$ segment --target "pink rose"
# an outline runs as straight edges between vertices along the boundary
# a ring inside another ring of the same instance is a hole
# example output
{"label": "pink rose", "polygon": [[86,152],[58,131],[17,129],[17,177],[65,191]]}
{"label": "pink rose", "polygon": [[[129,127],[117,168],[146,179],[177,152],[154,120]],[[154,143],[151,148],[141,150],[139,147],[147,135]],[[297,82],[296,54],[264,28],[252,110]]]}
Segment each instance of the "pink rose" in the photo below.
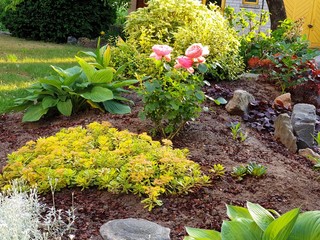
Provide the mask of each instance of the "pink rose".
{"label": "pink rose", "polygon": [[202,44],[200,43],[196,43],[194,44],[193,44],[189,47],[187,49],[185,53],[186,56],[190,58],[194,59],[194,61],[202,63],[205,61],[204,56],[206,56],[210,53],[209,52],[208,46],[202,46]]}
{"label": "pink rose", "polygon": [[154,59],[161,60],[163,58],[165,58],[166,61],[171,61],[171,58],[170,53],[171,53],[173,49],[170,46],[166,45],[155,45],[152,47],[153,53],[149,56],[152,58],[156,58]]}
{"label": "pink rose", "polygon": [[177,64],[173,67],[177,69],[179,68],[183,68],[187,69],[190,73],[194,73],[193,64],[194,63],[192,59],[188,57],[184,56],[179,56],[179,58],[178,56],[176,60]]}

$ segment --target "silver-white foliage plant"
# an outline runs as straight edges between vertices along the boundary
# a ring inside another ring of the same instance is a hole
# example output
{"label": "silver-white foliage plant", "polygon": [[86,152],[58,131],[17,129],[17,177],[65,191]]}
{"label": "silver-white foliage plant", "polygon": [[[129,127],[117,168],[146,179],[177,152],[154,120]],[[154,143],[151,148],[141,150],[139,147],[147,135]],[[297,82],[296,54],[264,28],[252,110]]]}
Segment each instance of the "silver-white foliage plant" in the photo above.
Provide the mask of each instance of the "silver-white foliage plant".
{"label": "silver-white foliage plant", "polygon": [[38,198],[37,191],[33,189],[27,192],[23,191],[22,192],[23,186],[15,181],[9,191],[0,193],[0,232],[1,240],[43,240],[52,239],[59,240],[63,236],[68,236],[71,240],[75,236],[71,234],[72,230],[72,226],[75,220],[74,207],[67,211],[57,210],[54,206],[50,208],[45,205],[40,203]]}

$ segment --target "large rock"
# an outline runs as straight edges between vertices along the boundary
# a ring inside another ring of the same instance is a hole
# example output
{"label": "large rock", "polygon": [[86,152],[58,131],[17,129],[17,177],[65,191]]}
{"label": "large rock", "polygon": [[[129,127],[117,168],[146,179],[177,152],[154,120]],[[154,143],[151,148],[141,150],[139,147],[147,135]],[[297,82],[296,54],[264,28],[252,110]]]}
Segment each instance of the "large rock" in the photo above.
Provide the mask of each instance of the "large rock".
{"label": "large rock", "polygon": [[248,113],[248,109],[250,102],[251,102],[255,100],[254,96],[247,92],[248,91],[240,90],[235,90],[232,99],[230,100],[226,106],[226,110],[231,114],[236,115],[240,115],[241,117],[244,113]]}
{"label": "large rock", "polygon": [[291,118],[291,122],[293,127],[293,131],[295,135],[296,135],[298,140],[297,145],[298,143],[298,148],[301,149],[311,147],[314,143],[314,138],[313,138],[315,130],[316,118],[316,109],[314,105],[300,103],[302,104],[298,104],[294,105]]}
{"label": "large rock", "polygon": [[308,159],[314,164],[318,164],[320,159],[320,155],[312,150],[313,149],[307,148],[303,149],[301,149],[298,151],[299,155],[300,155]]}
{"label": "large rock", "polygon": [[289,115],[285,113],[286,114],[280,114],[275,121],[274,127],[275,127],[274,137],[287,147],[290,152],[295,153],[297,152],[297,140],[293,133],[293,129],[291,124],[291,120]]}
{"label": "large rock", "polygon": [[100,231],[101,236],[105,240],[170,240],[170,229],[161,226],[153,222],[142,219],[127,218],[129,219],[122,219],[112,220],[101,226]]}

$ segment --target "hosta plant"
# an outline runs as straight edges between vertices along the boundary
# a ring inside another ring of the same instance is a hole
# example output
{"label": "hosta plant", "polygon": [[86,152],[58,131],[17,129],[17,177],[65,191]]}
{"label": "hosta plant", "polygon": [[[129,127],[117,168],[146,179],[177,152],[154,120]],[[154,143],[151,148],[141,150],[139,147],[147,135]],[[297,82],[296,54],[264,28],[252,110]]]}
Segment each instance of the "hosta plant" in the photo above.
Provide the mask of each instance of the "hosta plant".
{"label": "hosta plant", "polygon": [[145,133],[137,135],[128,131],[118,131],[107,122],[99,123],[95,122],[90,124],[86,128],[78,127],[63,129],[55,135],[45,138],[41,138],[36,141],[31,141],[17,151],[8,155],[8,163],[4,168],[0,177],[0,186],[5,189],[10,188],[11,180],[18,179],[24,180],[29,186],[37,188],[39,192],[46,192],[50,190],[50,179],[56,180],[56,191],[66,187],[79,187],[83,188],[96,187],[115,193],[133,193],[146,197],[142,201],[150,210],[154,207],[163,204],[159,198],[161,194],[187,193],[192,187],[207,184],[210,178],[202,173],[198,164],[187,158],[188,150],[173,149],[171,141],[163,139],[163,146],[159,141],[154,141]]}
{"label": "hosta plant", "polygon": [[63,115],[68,116],[85,108],[92,107],[113,113],[124,114],[130,112],[130,107],[121,102],[131,102],[120,95],[127,91],[123,87],[132,85],[138,80],[122,80],[120,77],[124,67],[120,67],[117,71],[113,68],[108,66],[111,58],[110,47],[104,46],[100,48],[99,43],[96,52],[83,52],[83,54],[92,57],[94,61],[89,63],[83,58],[76,56],[79,66],[75,66],[67,69],[62,69],[59,67],[51,66],[56,75],[38,79],[40,80],[26,90],[31,94],[23,98],[19,98],[15,100],[15,107],[12,109],[17,111],[26,110],[22,120],[26,122],[38,121],[42,117],[47,114],[58,112]]}
{"label": "hosta plant", "polygon": [[155,73],[151,75],[149,79],[145,81],[140,80],[140,86],[138,90],[144,104],[144,107],[140,115],[141,117],[150,119],[155,125],[155,132],[162,134],[163,137],[171,139],[183,128],[187,121],[197,117],[201,110],[201,103],[206,99],[201,88],[203,84],[203,73],[208,69],[204,63],[205,57],[210,51],[201,44],[197,43],[192,45],[185,51],[185,55],[176,58],[176,64],[173,66],[170,65],[172,48],[166,45],[157,45],[153,46],[153,53],[149,56],[154,59]]}
{"label": "hosta plant", "polygon": [[233,239],[240,240],[316,240],[320,238],[320,224],[319,220],[320,216],[320,211],[311,211],[300,213],[300,209],[298,208],[293,209],[280,216],[275,210],[268,210],[257,204],[247,202],[247,208],[229,205],[227,205],[227,214],[231,221],[224,220],[220,232],[213,230],[206,230],[186,227],[186,231],[190,235],[184,238],[184,240],[231,240]]}

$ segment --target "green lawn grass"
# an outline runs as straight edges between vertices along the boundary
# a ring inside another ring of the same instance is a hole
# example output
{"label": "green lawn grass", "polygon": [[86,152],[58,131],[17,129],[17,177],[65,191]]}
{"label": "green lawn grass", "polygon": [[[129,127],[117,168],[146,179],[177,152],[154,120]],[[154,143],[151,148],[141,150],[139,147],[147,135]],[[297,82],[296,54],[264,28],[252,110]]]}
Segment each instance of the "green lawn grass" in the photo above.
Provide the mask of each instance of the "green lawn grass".
{"label": "green lawn grass", "polygon": [[27,95],[27,91],[25,89],[37,80],[37,78],[47,76],[53,73],[50,66],[53,65],[65,68],[73,66],[77,64],[74,57],[77,52],[85,49],[78,46],[74,46],[65,44],[56,44],[24,40],[5,35],[0,35],[0,114],[5,113],[13,104],[15,98],[23,97]]}

